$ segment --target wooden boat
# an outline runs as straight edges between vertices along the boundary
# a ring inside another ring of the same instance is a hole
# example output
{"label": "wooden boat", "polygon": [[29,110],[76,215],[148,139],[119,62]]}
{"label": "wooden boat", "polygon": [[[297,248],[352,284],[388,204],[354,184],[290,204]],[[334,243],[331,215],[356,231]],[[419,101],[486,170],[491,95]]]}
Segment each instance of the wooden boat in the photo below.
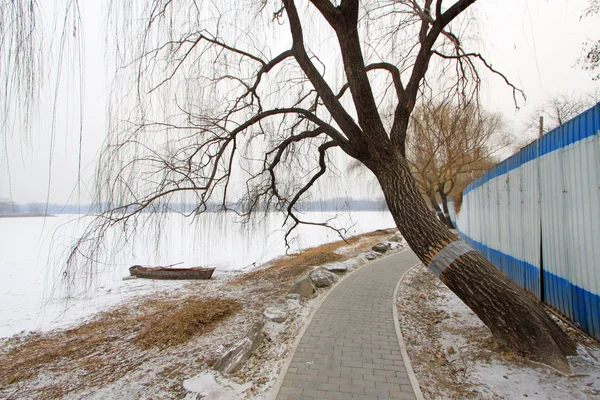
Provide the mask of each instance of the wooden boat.
{"label": "wooden boat", "polygon": [[190,268],[177,268],[155,267],[145,267],[138,265],[134,265],[128,269],[131,275],[140,278],[156,279],[175,280],[202,279],[210,279],[215,269],[215,268],[194,267]]}

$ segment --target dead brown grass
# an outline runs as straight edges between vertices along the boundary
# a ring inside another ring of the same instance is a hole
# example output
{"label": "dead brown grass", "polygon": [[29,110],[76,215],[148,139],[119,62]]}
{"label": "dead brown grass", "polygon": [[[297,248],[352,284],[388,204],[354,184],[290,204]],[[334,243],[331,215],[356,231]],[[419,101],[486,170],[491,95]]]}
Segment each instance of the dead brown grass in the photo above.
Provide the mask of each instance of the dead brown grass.
{"label": "dead brown grass", "polygon": [[[363,251],[367,250],[382,239],[383,236],[389,235],[395,231],[392,228],[387,230],[378,230],[349,238],[345,241],[342,240],[322,245],[304,250],[299,253],[278,258],[269,263],[267,268],[257,270],[246,273],[231,281],[228,285],[238,286],[248,284],[258,280],[265,280],[275,284],[283,284],[291,282],[308,271],[311,267],[336,262],[344,261]],[[343,255],[335,252],[345,246],[353,246],[353,251]]]}
{"label": "dead brown grass", "polygon": [[[33,378],[41,372],[50,373],[59,373],[69,371],[78,371],[93,378],[87,378],[87,385],[102,385],[117,379],[139,364],[139,357],[130,360],[120,357],[119,364],[115,364],[116,348],[121,348],[124,353],[134,353],[130,346],[134,344],[141,349],[148,349],[152,347],[164,348],[184,343],[197,335],[208,334],[218,322],[241,309],[241,304],[235,300],[212,298],[201,300],[194,296],[182,299],[148,299],[131,305],[132,309],[124,308],[98,314],[94,319],[73,329],[45,334],[33,333],[23,337],[18,337],[7,342],[9,350],[0,354],[0,385],[10,385]],[[78,388],[71,385],[58,384],[43,390],[45,398],[56,398]]]}
{"label": "dead brown grass", "polygon": [[150,316],[144,316],[143,329],[132,341],[143,350],[153,347],[165,348],[186,342],[194,336],[210,332],[218,322],[241,309],[241,305],[237,300],[214,298],[202,299],[191,297],[178,304],[162,300],[153,304],[153,311]]}
{"label": "dead brown grass", "polygon": [[76,360],[80,359],[88,355],[90,351],[107,342],[110,331],[115,331],[118,326],[125,323],[128,314],[126,310],[120,310],[101,313],[91,321],[83,324],[76,328],[52,334],[33,333],[8,343],[10,350],[0,356],[0,384],[5,385],[27,379],[32,376],[42,367],[65,358]]}

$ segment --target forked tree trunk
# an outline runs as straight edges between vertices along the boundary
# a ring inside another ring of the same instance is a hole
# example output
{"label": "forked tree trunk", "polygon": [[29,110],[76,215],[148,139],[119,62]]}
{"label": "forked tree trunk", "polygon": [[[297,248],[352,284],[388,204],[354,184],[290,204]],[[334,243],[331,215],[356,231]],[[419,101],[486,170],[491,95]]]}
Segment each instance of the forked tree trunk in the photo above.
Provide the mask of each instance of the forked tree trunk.
{"label": "forked tree trunk", "polygon": [[455,227],[451,220],[449,211],[448,207],[447,198],[446,194],[443,189],[442,189],[437,192],[441,195],[440,196],[441,202],[444,215],[444,221],[447,227],[451,229],[454,229]]}
{"label": "forked tree trunk", "polygon": [[446,216],[442,209],[439,206],[439,205],[436,200],[435,192],[434,192],[427,195],[432,206],[439,220],[444,224],[449,227],[452,227],[449,225],[449,220]]}
{"label": "forked tree trunk", "polygon": [[[550,365],[562,371],[568,371],[569,367],[565,356],[577,354],[575,344],[548,315],[541,304],[478,253],[473,250],[455,259],[441,274],[440,278],[451,290],[468,305],[490,329],[498,342],[511,348],[534,360]],[[383,191],[390,211],[398,228],[414,252],[425,265],[442,249],[450,243],[459,240],[428,209],[418,191],[405,159],[399,155],[394,155],[392,159],[379,162],[374,171]]]}

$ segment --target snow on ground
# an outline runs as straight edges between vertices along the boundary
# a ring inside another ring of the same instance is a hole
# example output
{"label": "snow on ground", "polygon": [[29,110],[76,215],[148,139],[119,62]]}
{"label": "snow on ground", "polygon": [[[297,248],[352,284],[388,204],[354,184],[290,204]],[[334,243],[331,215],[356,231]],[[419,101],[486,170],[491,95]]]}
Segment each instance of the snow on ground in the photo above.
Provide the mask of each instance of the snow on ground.
{"label": "snow on ground", "polygon": [[497,346],[491,337],[491,333],[467,306],[428,271],[422,266],[418,266],[403,281],[398,298],[398,306],[401,326],[413,367],[426,399],[441,399],[600,399],[600,344],[585,334],[562,323],[571,337],[579,343],[577,357],[568,357],[572,370],[569,376],[545,365],[528,361]]}

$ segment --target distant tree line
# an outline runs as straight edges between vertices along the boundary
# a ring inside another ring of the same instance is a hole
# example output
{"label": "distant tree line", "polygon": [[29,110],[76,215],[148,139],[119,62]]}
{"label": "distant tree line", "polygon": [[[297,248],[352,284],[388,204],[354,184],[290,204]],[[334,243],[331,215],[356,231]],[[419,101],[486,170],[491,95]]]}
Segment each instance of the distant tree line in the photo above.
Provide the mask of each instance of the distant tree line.
{"label": "distant tree line", "polygon": [[[67,214],[95,214],[100,213],[108,207],[104,204],[68,204],[66,205],[54,203],[42,203],[32,202],[25,204],[19,204],[7,199],[0,199],[0,215],[12,215],[17,214],[22,215]],[[305,201],[298,204],[297,209],[302,212],[317,211],[387,211],[387,207],[383,198],[367,199],[339,198],[321,199]],[[178,203],[173,203],[166,207],[155,210],[144,210],[144,212],[173,212],[183,214],[188,214],[193,213],[196,207],[194,204]],[[207,206],[207,211],[214,212],[218,212],[222,210],[222,205],[215,203]],[[242,206],[237,206],[232,204],[227,208],[231,210],[241,210]]]}

